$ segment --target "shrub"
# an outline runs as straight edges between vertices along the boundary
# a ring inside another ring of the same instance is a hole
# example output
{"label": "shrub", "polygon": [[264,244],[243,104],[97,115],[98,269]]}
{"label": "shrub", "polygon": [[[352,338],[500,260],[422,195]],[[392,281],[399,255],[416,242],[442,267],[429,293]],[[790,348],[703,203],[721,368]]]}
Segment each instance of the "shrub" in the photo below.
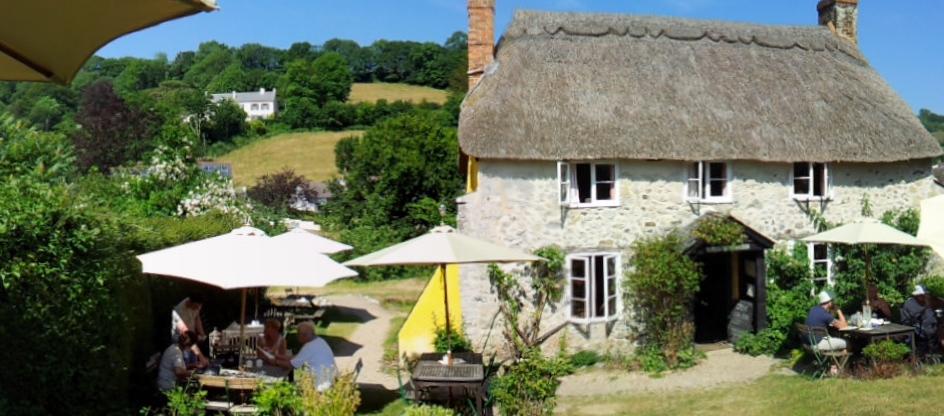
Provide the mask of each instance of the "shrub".
{"label": "shrub", "polygon": [[871,376],[878,378],[891,378],[896,376],[901,373],[901,360],[910,353],[910,348],[903,344],[890,340],[883,340],[869,345],[862,349],[863,356],[871,362]]}
{"label": "shrub", "polygon": [[270,208],[284,211],[290,209],[299,198],[308,201],[312,201],[318,196],[307,179],[290,169],[286,169],[276,173],[263,175],[254,186],[247,191],[248,197]]}
{"label": "shrub", "polygon": [[353,416],[361,402],[360,393],[354,379],[353,373],[342,374],[337,377],[332,387],[322,392],[317,391],[313,373],[306,371],[299,371],[297,383],[301,397],[302,409],[300,413],[310,416]]}
{"label": "shrub", "polygon": [[165,393],[167,400],[166,411],[169,416],[203,416],[205,413],[205,399],[207,392],[202,390],[190,391],[182,387],[178,387]]}
{"label": "shrub", "polygon": [[8,115],[2,114],[0,118],[0,177],[31,175],[44,180],[59,179],[65,179],[73,174],[75,158],[70,143],[60,135],[51,133],[41,133],[25,126]]}
{"label": "shrub", "polygon": [[747,237],[743,226],[726,216],[709,216],[698,222],[692,233],[693,237],[697,238],[710,246],[730,246],[742,244],[746,241]]}
{"label": "shrub", "polygon": [[661,238],[651,238],[639,240],[633,244],[632,268],[626,275],[627,303],[634,306],[642,326],[640,340],[646,351],[660,350],[669,368],[677,368],[681,363],[679,354],[693,346],[694,329],[688,317],[702,277],[698,264],[683,253],[682,240],[674,233]]}
{"label": "shrub", "polygon": [[593,351],[583,350],[585,351],[580,351],[570,356],[570,361],[573,367],[578,368],[586,367],[590,367],[595,365],[604,359],[597,352]]}
{"label": "shrub", "polygon": [[209,117],[203,128],[203,132],[206,139],[209,143],[213,143],[223,141],[228,141],[234,137],[243,135],[249,130],[249,125],[246,120],[247,115],[243,110],[240,105],[233,101],[228,99],[224,99],[217,103],[211,104],[209,108]]}
{"label": "shrub", "polygon": [[457,413],[450,409],[433,405],[410,405],[404,409],[402,416],[453,416]]}
{"label": "shrub", "polygon": [[765,355],[772,355],[781,349],[786,340],[787,334],[780,331],[767,328],[755,334],[749,333],[744,334],[739,338],[733,349],[737,352],[754,356]]}
{"label": "shrub", "polygon": [[492,383],[490,393],[500,408],[503,415],[552,415],[556,406],[556,393],[560,383],[560,378],[571,373],[573,369],[568,360],[560,357],[546,358],[537,348],[525,351],[522,358],[507,368],[504,374],[499,377]]}
{"label": "shrub", "polygon": [[287,382],[281,382],[267,385],[254,396],[253,400],[258,410],[259,416],[287,416],[299,414],[302,407],[302,400],[300,395],[294,384]]}
{"label": "shrub", "polygon": [[450,330],[447,335],[445,326],[436,329],[436,336],[434,342],[435,351],[439,353],[454,352],[466,352],[471,351],[472,346],[470,341],[464,335],[461,331]]}
{"label": "shrub", "polygon": [[938,275],[927,277],[921,280],[921,284],[925,286],[929,293],[934,296],[940,298],[944,298],[944,276]]}

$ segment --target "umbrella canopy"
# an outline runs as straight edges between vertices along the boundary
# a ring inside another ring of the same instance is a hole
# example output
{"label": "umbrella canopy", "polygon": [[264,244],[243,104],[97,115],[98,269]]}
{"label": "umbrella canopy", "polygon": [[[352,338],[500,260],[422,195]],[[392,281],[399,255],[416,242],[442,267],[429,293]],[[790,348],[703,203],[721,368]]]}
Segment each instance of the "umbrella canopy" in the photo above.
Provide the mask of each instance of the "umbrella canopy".
{"label": "umbrella canopy", "polygon": [[48,81],[68,84],[88,58],[104,45],[120,36],[170,20],[216,9],[216,0],[41,0],[5,2],[3,17],[0,21],[0,79],[12,81]]}
{"label": "umbrella canopy", "polygon": [[935,252],[944,258],[944,194],[936,197],[925,200],[921,202],[921,221],[918,233],[918,238],[928,243]]}
{"label": "umbrella canopy", "polygon": [[273,286],[320,287],[338,279],[355,276],[356,272],[335,262],[322,254],[299,247],[293,247],[284,243],[276,244],[260,230],[250,227],[242,227],[226,234],[149,253],[138,256],[144,273],[184,278],[227,289]]}
{"label": "umbrella canopy", "polygon": [[849,244],[849,245],[866,244],[906,245],[915,246],[927,246],[925,242],[915,237],[875,220],[867,220],[841,226],[824,232],[803,238],[802,241],[811,242]]}
{"label": "umbrella canopy", "polygon": [[358,258],[344,262],[346,266],[420,265],[464,264],[471,263],[501,263],[539,261],[540,257],[460,234],[454,228],[447,226],[440,226],[423,235],[415,238]]}
{"label": "umbrella canopy", "polygon": [[329,239],[325,238],[306,230],[300,228],[296,228],[271,238],[271,243],[276,249],[283,248],[286,250],[295,250],[312,253],[331,254],[350,250],[354,247]]}

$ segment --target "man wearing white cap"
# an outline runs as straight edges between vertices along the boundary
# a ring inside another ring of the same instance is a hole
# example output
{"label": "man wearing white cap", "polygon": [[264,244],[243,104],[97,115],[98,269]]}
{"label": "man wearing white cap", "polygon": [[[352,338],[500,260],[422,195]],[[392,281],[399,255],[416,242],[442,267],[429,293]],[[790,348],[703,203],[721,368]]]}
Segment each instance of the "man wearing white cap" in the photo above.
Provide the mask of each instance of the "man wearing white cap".
{"label": "man wearing white cap", "polygon": [[934,341],[936,337],[938,323],[934,311],[928,307],[928,301],[926,292],[923,286],[916,284],[911,296],[902,307],[900,313],[902,325],[914,326],[917,338],[915,344],[919,353],[924,353],[929,352],[929,349],[936,350]]}
{"label": "man wearing white cap", "polygon": [[[818,298],[819,304],[810,309],[806,321],[806,325],[812,328],[817,327],[824,328],[833,327],[837,329],[842,329],[848,326],[842,311],[835,307],[829,294],[825,290],[818,293]],[[815,348],[822,351],[833,351],[846,349],[847,345],[845,340],[837,337],[826,336],[816,340]],[[837,316],[832,315],[834,310]]]}

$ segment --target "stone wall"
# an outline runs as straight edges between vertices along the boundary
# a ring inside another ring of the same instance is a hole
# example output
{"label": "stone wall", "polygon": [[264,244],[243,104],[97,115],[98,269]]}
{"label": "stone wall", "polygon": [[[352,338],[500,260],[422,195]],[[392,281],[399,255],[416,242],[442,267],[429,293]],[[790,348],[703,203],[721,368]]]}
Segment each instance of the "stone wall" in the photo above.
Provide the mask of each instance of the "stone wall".
{"label": "stone wall", "polygon": [[[558,203],[556,162],[479,160],[479,185],[477,191],[460,198],[459,227],[463,233],[512,247],[531,250],[547,245],[559,245],[567,253],[620,252],[624,268],[628,257],[627,248],[639,237],[661,235],[684,226],[708,211],[731,213],[758,231],[777,241],[793,240],[815,232],[805,211],[821,209],[826,219],[835,222],[850,222],[860,217],[862,197],[867,195],[876,216],[887,210],[919,206],[919,201],[941,191],[931,178],[931,161],[925,160],[878,164],[845,163],[829,165],[834,197],[828,202],[798,202],[792,199],[791,164],[736,161],[731,164],[733,179],[730,184],[734,203],[697,206],[684,201],[684,190],[687,164],[675,161],[622,161],[617,164],[620,206],[607,208],[562,208]],[[495,296],[491,293],[484,265],[463,266],[460,279],[466,332],[479,348],[489,331],[489,326],[498,309]],[[567,326],[567,342],[571,347],[622,348],[627,347],[628,321],[624,314],[617,322]],[[546,311],[544,326],[550,328],[567,321],[566,308]],[[490,349],[501,342],[501,324],[497,322],[491,332]],[[552,340],[545,345],[552,347],[557,344]]]}

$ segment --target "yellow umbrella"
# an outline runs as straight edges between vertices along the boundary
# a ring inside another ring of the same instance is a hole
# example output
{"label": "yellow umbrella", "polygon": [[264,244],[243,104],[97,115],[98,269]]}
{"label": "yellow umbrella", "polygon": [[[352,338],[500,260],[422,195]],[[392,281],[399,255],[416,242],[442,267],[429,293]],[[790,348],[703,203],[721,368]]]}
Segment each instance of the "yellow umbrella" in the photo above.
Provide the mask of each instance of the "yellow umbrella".
{"label": "yellow umbrella", "polygon": [[63,84],[69,83],[85,62],[101,47],[120,36],[170,20],[206,11],[216,10],[216,0],[23,0],[4,2],[3,18],[0,18],[0,80],[57,82]]}

